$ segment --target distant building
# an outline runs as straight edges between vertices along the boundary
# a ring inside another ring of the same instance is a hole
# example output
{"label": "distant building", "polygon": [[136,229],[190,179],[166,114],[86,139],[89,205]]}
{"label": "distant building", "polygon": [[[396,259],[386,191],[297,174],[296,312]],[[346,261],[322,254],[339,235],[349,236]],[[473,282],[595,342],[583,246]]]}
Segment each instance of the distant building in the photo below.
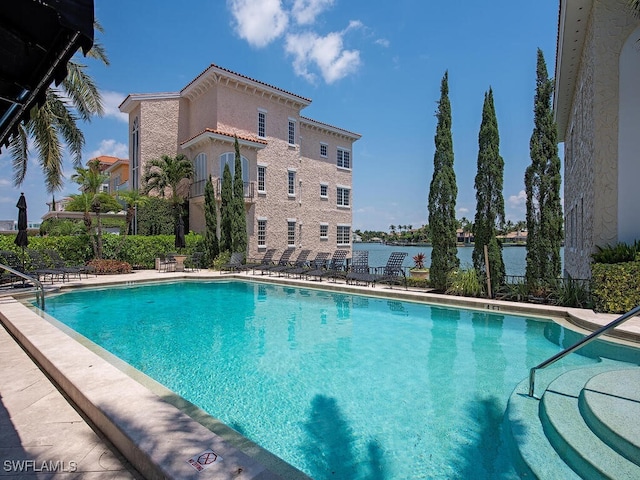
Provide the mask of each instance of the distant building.
{"label": "distant building", "polygon": [[555,78],[554,109],[560,142],[564,142],[564,189],[565,235],[564,264],[565,272],[575,278],[590,278],[591,256],[596,247],[619,242],[632,242],[640,238],[640,189],[638,185],[640,173],[640,20],[634,17],[625,0],[561,0]]}
{"label": "distant building", "polygon": [[100,165],[100,171],[109,177],[102,187],[102,191],[106,193],[116,193],[121,190],[128,190],[129,186],[129,160],[115,157],[113,156],[102,155],[88,161],[98,160]]}
{"label": "distant building", "polygon": [[309,99],[212,64],[179,92],[129,95],[120,106],[120,110],[129,114],[130,180],[132,189],[140,188],[145,163],[164,154],[172,156],[182,153],[193,162],[195,173],[191,186],[189,204],[190,229],[197,232],[205,231],[204,204],[205,186],[210,177],[218,197],[221,189],[221,178],[226,164],[234,171],[234,137],[237,136],[240,147],[249,243],[248,256],[258,257],[269,247],[280,251],[292,247],[332,252],[337,248],[351,248],[353,143],[360,138],[358,134],[302,116],[300,111],[312,103]]}

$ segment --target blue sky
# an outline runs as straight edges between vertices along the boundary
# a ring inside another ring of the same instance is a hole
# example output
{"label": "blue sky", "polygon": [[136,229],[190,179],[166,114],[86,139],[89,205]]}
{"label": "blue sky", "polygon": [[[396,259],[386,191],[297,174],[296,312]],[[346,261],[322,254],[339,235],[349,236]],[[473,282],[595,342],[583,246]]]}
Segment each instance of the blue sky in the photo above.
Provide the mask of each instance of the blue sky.
{"label": "blue sky", "polygon": [[[525,220],[524,173],[530,162],[529,140],[533,127],[536,49],[543,50],[550,76],[554,71],[557,30],[558,0],[524,2],[509,0],[443,2],[432,0],[397,0],[392,2],[364,0],[212,0],[179,2],[172,0],[95,0],[96,17],[106,30],[97,37],[107,50],[111,63],[110,68],[84,58],[105,99],[106,115],[82,127],[86,138],[83,161],[102,154],[128,158],[127,122],[117,107],[128,93],[177,92],[213,63],[313,100],[301,114],[363,135],[353,148],[353,229],[387,230],[391,224],[417,227],[427,223],[427,197],[433,169],[435,115],[442,76],[448,69],[456,175],[458,184],[457,217],[473,219],[475,212],[474,178],[476,171],[479,127],[485,90],[492,86],[500,134],[500,152],[505,161],[504,195],[507,219]],[[46,193],[36,158],[31,159],[26,180],[21,187],[12,187],[11,159],[4,150],[0,156],[0,220],[17,217],[16,203],[21,190],[27,194],[30,221],[35,221],[46,212]],[[69,181],[56,198],[78,191],[76,185]],[[74,172],[69,160],[64,163],[67,179]]]}

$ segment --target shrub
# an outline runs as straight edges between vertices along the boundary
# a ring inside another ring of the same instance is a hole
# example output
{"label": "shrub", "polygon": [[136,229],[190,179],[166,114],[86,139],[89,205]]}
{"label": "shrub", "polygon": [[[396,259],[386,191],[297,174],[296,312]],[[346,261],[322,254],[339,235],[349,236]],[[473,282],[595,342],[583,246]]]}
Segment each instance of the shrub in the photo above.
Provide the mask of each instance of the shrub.
{"label": "shrub", "polygon": [[419,269],[425,269],[424,264],[425,254],[420,252],[414,256],[413,257],[414,264],[414,268]]}
{"label": "shrub", "polygon": [[640,263],[639,261],[614,264],[592,264],[592,292],[596,310],[608,313],[625,313],[640,304]]}
{"label": "shrub", "polygon": [[131,273],[132,269],[131,264],[117,260],[101,259],[103,260],[91,260],[87,265],[93,268],[95,274],[120,274]]}
{"label": "shrub", "polygon": [[598,251],[591,256],[594,263],[605,264],[613,264],[629,262],[635,261],[640,253],[640,241],[636,240],[633,244],[619,243],[613,246],[608,244],[604,247],[596,246]]}
{"label": "shrub", "polygon": [[221,266],[229,262],[231,255],[232,254],[228,251],[224,251],[219,254],[215,259],[213,263],[213,268],[216,270],[220,270]]}
{"label": "shrub", "polygon": [[446,293],[451,295],[466,296],[470,296],[475,297],[480,296],[484,293],[484,289],[476,270],[473,268],[465,270],[455,270],[450,273],[448,277],[448,286]]}

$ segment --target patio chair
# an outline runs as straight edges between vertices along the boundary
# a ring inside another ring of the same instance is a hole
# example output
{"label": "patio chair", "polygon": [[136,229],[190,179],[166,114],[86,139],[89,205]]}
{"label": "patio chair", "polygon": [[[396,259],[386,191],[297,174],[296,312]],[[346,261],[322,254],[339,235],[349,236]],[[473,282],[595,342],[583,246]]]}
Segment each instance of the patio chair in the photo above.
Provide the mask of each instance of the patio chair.
{"label": "patio chair", "polygon": [[330,254],[326,252],[320,252],[316,254],[316,257],[305,265],[297,266],[284,270],[287,275],[297,275],[301,278],[307,272],[313,270],[317,270],[323,268],[330,256]]}
{"label": "patio chair", "polygon": [[61,268],[54,268],[48,263],[41,252],[29,249],[27,252],[30,262],[30,271],[35,275],[38,280],[43,282],[49,280],[53,283],[53,281],[58,280],[65,282],[68,278],[68,272]]}
{"label": "patio chair", "polygon": [[[33,278],[37,278],[36,274],[28,269],[24,268],[22,259],[15,252],[7,250],[8,251],[0,251],[0,264],[5,265],[10,268]],[[15,281],[21,281],[25,280],[16,275],[5,270],[2,270],[2,283],[10,283],[12,286]]]}
{"label": "patio chair", "polygon": [[334,280],[339,277],[344,276],[345,272],[345,264],[348,251],[346,250],[336,250],[326,268],[321,268],[304,273],[306,277],[316,277],[320,282],[323,277],[334,278]]}
{"label": "patio chair", "polygon": [[204,260],[204,252],[195,252],[185,260],[184,265],[186,270],[193,272],[198,271],[202,268]]}
{"label": "patio chair", "polygon": [[407,252],[392,252],[386,264],[383,268],[381,273],[376,273],[373,282],[373,286],[377,283],[388,283],[391,287],[391,284],[402,282],[407,290],[407,284],[406,275],[402,266],[404,260],[407,255]]}
{"label": "patio chair", "polygon": [[263,258],[256,262],[248,262],[244,265],[247,271],[251,269],[257,268],[258,266],[269,265],[273,265],[273,258],[277,249],[267,249],[264,254]]}
{"label": "patio chair", "polygon": [[158,271],[161,272],[175,272],[176,268],[176,261],[174,257],[170,254],[159,254]]}
{"label": "patio chair", "polygon": [[85,265],[68,265],[60,255],[58,251],[52,249],[48,249],[43,252],[50,258],[53,267],[56,268],[61,269],[67,272],[68,276],[77,275],[79,279],[83,273],[88,277],[89,273],[95,273],[95,270],[89,268]]}
{"label": "patio chair", "polygon": [[286,265],[279,265],[275,266],[269,270],[269,273],[277,273],[282,274],[288,271],[289,269],[299,267],[304,267],[308,262],[308,257],[312,250],[306,249],[302,249],[298,255],[298,256],[294,262],[291,262]]}
{"label": "patio chair", "polygon": [[261,272],[262,276],[265,272],[271,275],[271,270],[276,267],[281,266],[286,267],[290,266],[289,262],[290,262],[291,257],[295,251],[295,247],[288,247],[282,254],[280,258],[276,264],[268,265],[264,265],[253,268],[254,274],[256,270]]}
{"label": "patio chair", "polygon": [[362,283],[366,285],[373,284],[376,278],[375,274],[372,274],[369,266],[368,259],[369,252],[366,250],[353,251],[352,261],[349,270],[346,275],[346,282],[356,284]]}
{"label": "patio chair", "polygon": [[247,269],[246,268],[246,265],[243,264],[244,258],[244,252],[233,252],[228,262],[228,263],[221,265],[220,268],[221,272],[233,272]]}

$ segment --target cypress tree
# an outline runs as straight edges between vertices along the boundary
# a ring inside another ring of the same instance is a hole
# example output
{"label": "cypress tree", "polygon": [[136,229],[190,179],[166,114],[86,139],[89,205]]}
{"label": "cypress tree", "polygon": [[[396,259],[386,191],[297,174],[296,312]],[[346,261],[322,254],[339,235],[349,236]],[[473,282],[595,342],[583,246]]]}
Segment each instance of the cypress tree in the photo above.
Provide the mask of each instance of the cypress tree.
{"label": "cypress tree", "polygon": [[499,133],[491,87],[485,95],[483,107],[482,118],[479,134],[479,149],[475,182],[477,204],[473,230],[475,239],[474,249],[472,255],[474,268],[479,272],[487,274],[483,247],[487,245],[489,264],[489,271],[492,284],[499,285],[504,283],[505,271],[501,245],[496,237],[498,228],[501,228],[505,220],[503,189],[504,161],[499,152]]}
{"label": "cypress tree", "polygon": [[431,232],[432,246],[430,277],[435,288],[442,290],[446,288],[448,274],[459,267],[459,260],[457,256],[455,211],[457,192],[455,173],[453,167],[454,160],[452,135],[451,130],[451,109],[448,94],[448,72],[445,72],[441,84],[441,94],[436,115],[438,119],[435,138],[434,171],[430,186],[428,205],[429,217],[429,227]]}
{"label": "cypress tree", "polygon": [[205,188],[205,220],[206,226],[204,246],[207,265],[211,265],[219,253],[219,244],[217,232],[217,203],[215,197],[215,190],[210,175],[209,179],[206,183]]}
{"label": "cypress tree", "polygon": [[219,246],[221,252],[227,251],[231,251],[233,247],[232,240],[232,228],[233,204],[234,200],[233,195],[233,189],[231,172],[228,164],[225,164],[223,175],[221,190],[221,204],[220,211],[221,215],[220,234]]}
{"label": "cypress tree", "polygon": [[557,127],[553,117],[551,102],[553,83],[548,77],[546,65],[542,51],[537,49],[537,69],[536,90],[534,104],[534,128],[530,141],[531,164],[526,169],[525,176],[527,237],[526,282],[531,285],[557,278],[561,272],[560,248],[563,237],[563,222],[560,195],[561,180],[557,141]]}
{"label": "cypress tree", "polygon": [[246,214],[244,202],[244,185],[242,171],[242,166],[239,143],[236,135],[234,144],[235,148],[235,162],[233,186],[233,204],[232,225],[232,250],[235,252],[243,252],[246,254],[248,241],[247,236],[247,229]]}

